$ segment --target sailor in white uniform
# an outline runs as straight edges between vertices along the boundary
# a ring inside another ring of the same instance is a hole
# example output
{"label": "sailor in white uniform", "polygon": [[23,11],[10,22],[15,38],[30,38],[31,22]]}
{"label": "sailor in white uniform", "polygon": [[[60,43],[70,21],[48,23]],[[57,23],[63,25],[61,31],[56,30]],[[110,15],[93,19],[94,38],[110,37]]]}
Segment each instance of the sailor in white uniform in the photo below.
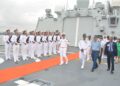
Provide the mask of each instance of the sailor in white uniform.
{"label": "sailor in white uniform", "polygon": [[44,51],[43,49],[43,55],[46,56],[47,56],[48,52],[48,42],[47,38],[48,40],[47,36],[47,32],[44,32],[44,36],[42,37],[43,47]]}
{"label": "sailor in white uniform", "polygon": [[80,58],[82,63],[81,68],[82,70],[84,68],[86,57],[87,59],[87,49],[89,48],[89,44],[87,42],[86,38],[86,34],[83,34],[83,40],[80,40],[79,43],[79,47],[80,51],[79,54],[79,58]]}
{"label": "sailor in white uniform", "polygon": [[23,31],[23,33],[20,37],[21,50],[22,58],[24,60],[28,60],[27,55],[28,57],[28,45],[27,40],[28,36],[27,38],[27,32],[25,31]]}
{"label": "sailor in white uniform", "polygon": [[10,54],[11,56],[11,44],[10,39],[11,35],[10,34],[10,30],[6,30],[4,37],[3,35],[3,39],[5,46],[5,60],[7,60],[11,59]]}
{"label": "sailor in white uniform", "polygon": [[89,61],[91,57],[91,45],[92,39],[91,41],[91,36],[88,36],[87,39],[88,46],[87,53],[87,61]]}
{"label": "sailor in white uniform", "polygon": [[53,54],[57,54],[57,37],[55,33],[54,32],[53,39]]}
{"label": "sailor in white uniform", "polygon": [[44,36],[44,32],[41,32],[40,37],[41,35],[41,47],[42,45],[41,55],[44,56],[44,44],[43,40]]}
{"label": "sailor in white uniform", "polygon": [[41,36],[41,32],[36,32],[36,51],[35,49],[37,57],[41,57],[42,53],[42,48],[43,50],[42,45]]}
{"label": "sailor in white uniform", "polygon": [[13,47],[13,54],[14,62],[18,62],[19,60],[19,34],[17,28],[15,31],[14,29],[14,34],[12,35],[11,40]]}
{"label": "sailor in white uniform", "polygon": [[49,52],[49,56],[52,55],[52,51],[53,43],[53,39],[52,38],[53,36],[51,32],[49,32],[48,41],[48,45],[49,49],[48,54]]}
{"label": "sailor in white uniform", "polygon": [[28,51],[28,54],[30,58],[35,59],[35,32],[33,31],[30,32],[28,43],[29,41],[28,49],[29,47]]}
{"label": "sailor in white uniform", "polygon": [[101,58],[106,58],[106,56],[104,54],[105,44],[107,43],[106,39],[101,38]]}
{"label": "sailor in white uniform", "polygon": [[63,56],[65,59],[65,64],[69,64],[68,63],[67,50],[69,43],[67,39],[65,38],[65,34],[62,34],[62,36],[59,42],[59,47],[60,59],[60,64],[61,66],[64,62]]}
{"label": "sailor in white uniform", "polygon": [[[59,49],[59,42],[61,38],[60,33],[56,34],[56,49],[58,50]],[[57,50],[57,54],[58,52]]]}

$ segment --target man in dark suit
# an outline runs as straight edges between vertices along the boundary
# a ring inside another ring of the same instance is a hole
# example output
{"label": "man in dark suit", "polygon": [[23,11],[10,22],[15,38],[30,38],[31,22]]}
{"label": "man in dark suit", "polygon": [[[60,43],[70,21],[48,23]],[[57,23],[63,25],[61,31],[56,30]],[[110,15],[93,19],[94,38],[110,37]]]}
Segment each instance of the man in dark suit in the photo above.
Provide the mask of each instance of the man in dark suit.
{"label": "man in dark suit", "polygon": [[117,56],[117,46],[115,42],[113,42],[113,38],[111,36],[109,39],[109,42],[106,43],[105,48],[105,54],[107,57],[107,63],[108,67],[107,71],[109,71],[111,68],[111,74],[115,73],[114,72],[114,57]]}

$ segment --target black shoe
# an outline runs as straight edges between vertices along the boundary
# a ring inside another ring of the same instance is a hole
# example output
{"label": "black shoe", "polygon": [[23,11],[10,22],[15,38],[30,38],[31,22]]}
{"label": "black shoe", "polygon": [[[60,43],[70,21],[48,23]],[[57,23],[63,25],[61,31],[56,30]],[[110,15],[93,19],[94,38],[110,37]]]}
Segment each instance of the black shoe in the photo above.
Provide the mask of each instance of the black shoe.
{"label": "black shoe", "polygon": [[94,72],[94,69],[92,69],[91,72]]}
{"label": "black shoe", "polygon": [[98,64],[95,68],[96,70],[98,68]]}
{"label": "black shoe", "polygon": [[110,71],[110,69],[107,69],[107,71]]}
{"label": "black shoe", "polygon": [[113,70],[112,72],[111,70],[111,74],[114,74]]}
{"label": "black shoe", "polygon": [[101,64],[101,61],[99,61],[99,64]]}

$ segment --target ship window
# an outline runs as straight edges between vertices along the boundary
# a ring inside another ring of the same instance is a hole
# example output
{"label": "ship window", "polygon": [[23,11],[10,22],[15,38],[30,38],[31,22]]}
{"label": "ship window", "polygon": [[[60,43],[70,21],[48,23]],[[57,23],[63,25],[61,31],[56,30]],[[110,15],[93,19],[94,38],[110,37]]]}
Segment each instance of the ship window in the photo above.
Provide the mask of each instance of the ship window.
{"label": "ship window", "polygon": [[109,26],[117,26],[119,21],[119,18],[117,17],[109,17],[108,22],[109,22]]}
{"label": "ship window", "polygon": [[114,17],[113,17],[110,19],[110,23],[113,24],[117,23],[116,22],[116,18]]}

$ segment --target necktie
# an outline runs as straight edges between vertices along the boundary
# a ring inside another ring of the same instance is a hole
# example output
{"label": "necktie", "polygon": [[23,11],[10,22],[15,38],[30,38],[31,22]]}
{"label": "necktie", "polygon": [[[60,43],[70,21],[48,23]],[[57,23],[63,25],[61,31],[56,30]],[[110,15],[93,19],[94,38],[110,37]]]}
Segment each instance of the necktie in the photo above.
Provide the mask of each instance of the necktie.
{"label": "necktie", "polygon": [[110,43],[110,52],[114,51],[113,50],[112,47],[112,43]]}

